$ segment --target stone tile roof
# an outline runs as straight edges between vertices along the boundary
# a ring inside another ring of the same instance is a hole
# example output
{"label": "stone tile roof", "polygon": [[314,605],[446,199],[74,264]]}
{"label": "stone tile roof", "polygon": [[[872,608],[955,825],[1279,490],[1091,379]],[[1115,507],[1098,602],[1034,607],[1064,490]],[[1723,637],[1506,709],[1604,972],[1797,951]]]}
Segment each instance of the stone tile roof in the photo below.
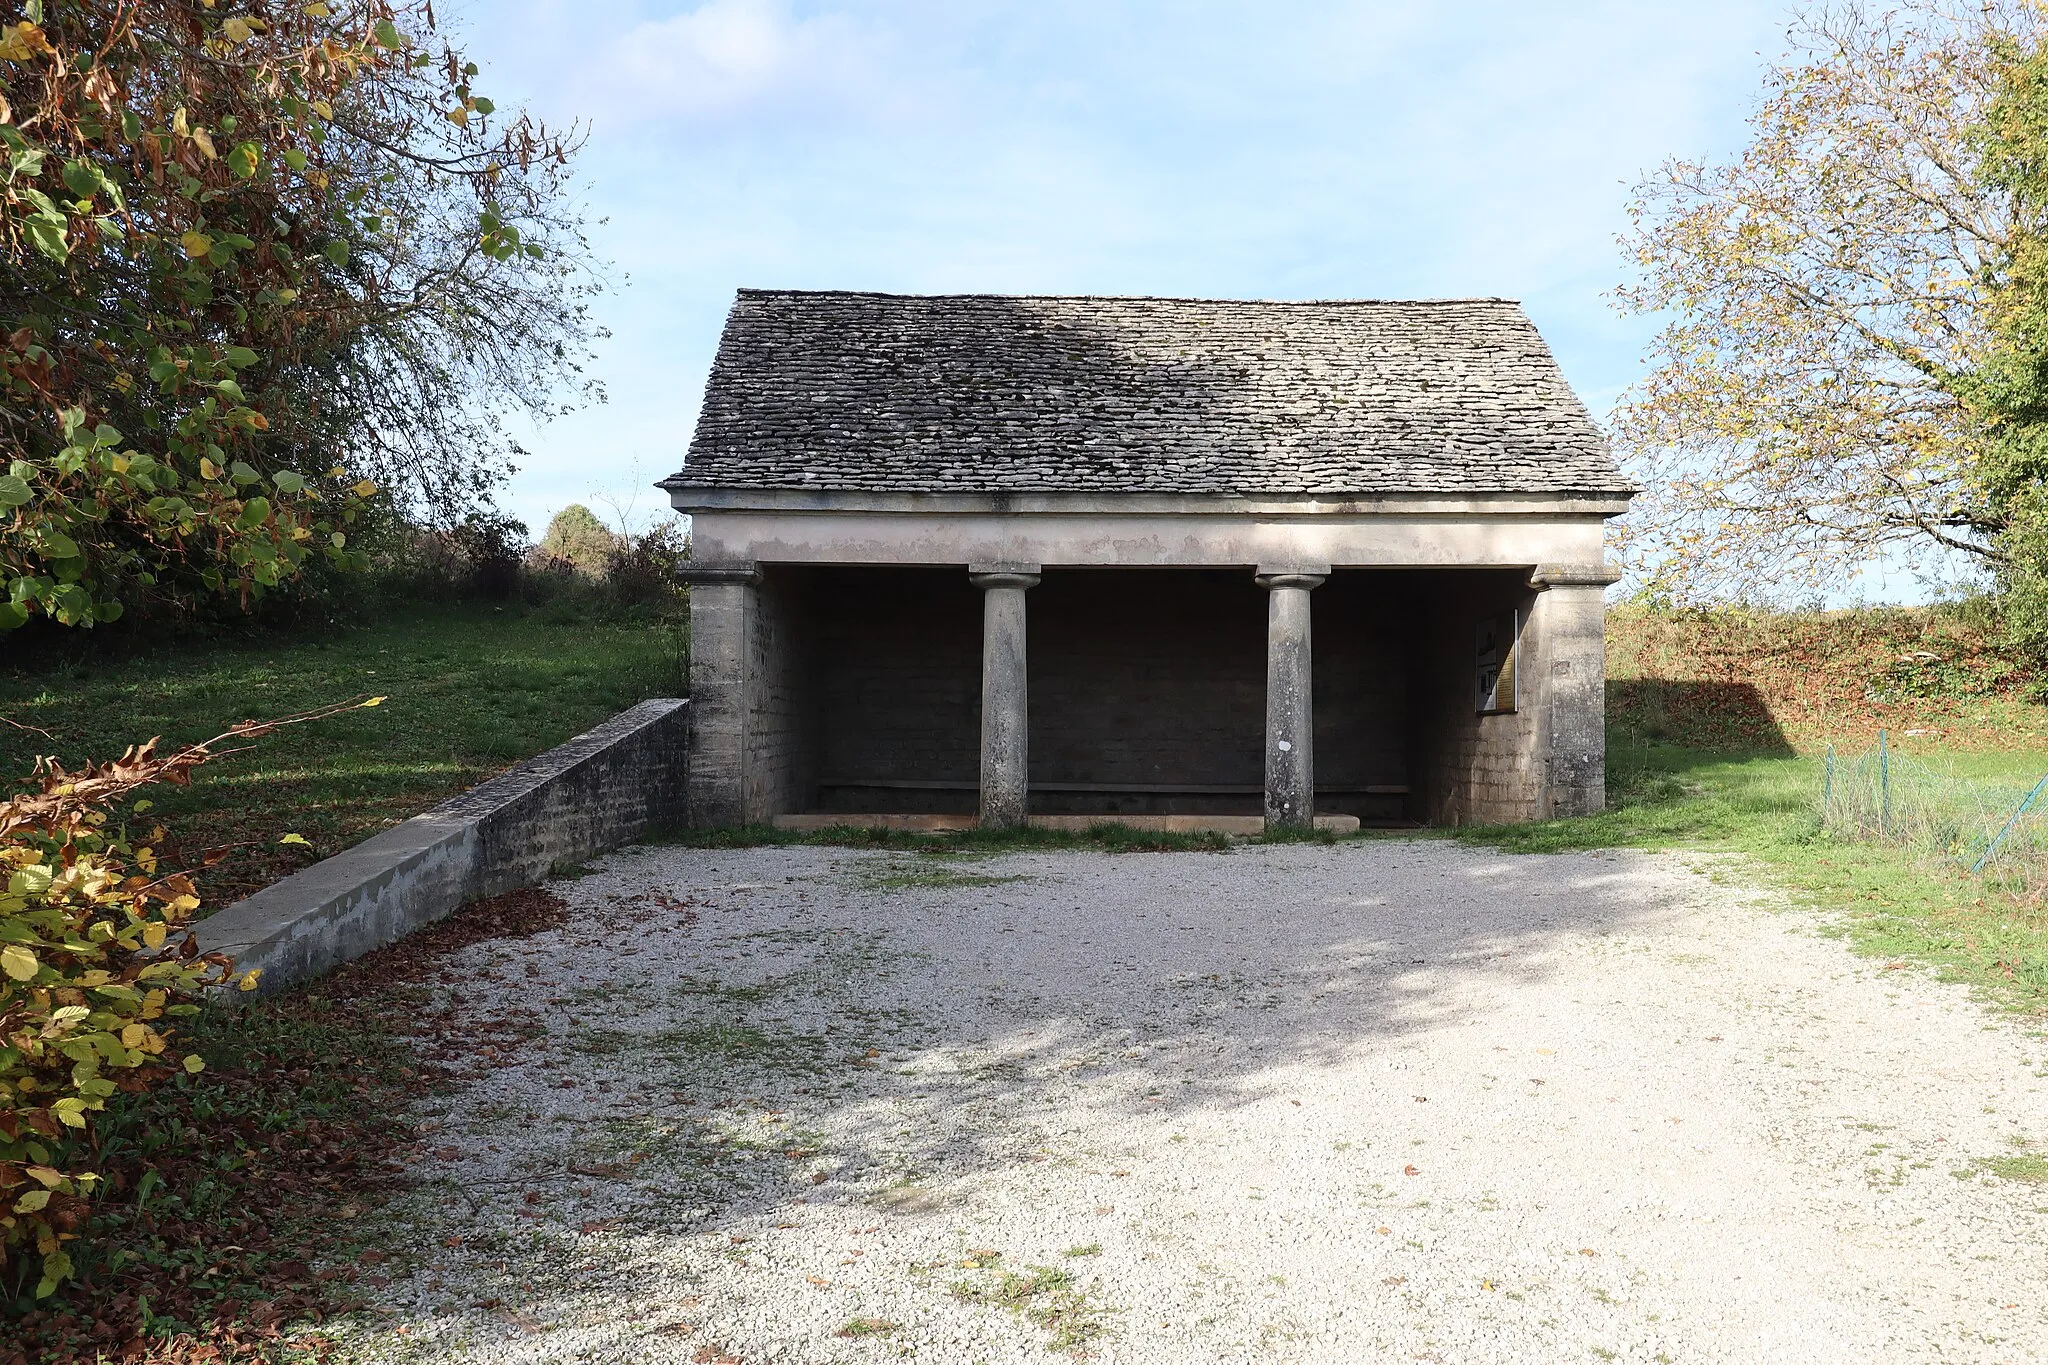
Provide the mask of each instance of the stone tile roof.
{"label": "stone tile roof", "polygon": [[1616,494],[1632,491],[1599,431],[1520,306],[1509,300],[1274,302],[1107,297],[902,296],[867,293],[741,290],[728,318],[685,467],[664,488],[952,492],[1102,492],[1287,495],[1486,492]]}

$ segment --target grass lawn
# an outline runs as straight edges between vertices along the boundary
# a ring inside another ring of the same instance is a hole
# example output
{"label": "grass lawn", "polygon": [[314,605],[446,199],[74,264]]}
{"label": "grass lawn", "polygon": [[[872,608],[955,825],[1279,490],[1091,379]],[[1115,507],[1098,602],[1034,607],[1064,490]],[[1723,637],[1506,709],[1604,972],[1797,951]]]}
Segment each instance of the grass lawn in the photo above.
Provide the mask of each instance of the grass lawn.
{"label": "grass lawn", "polygon": [[[283,730],[200,770],[189,790],[162,786],[147,793],[179,854],[225,844],[243,844],[199,879],[206,901],[213,908],[357,841],[651,696],[677,695],[684,686],[681,633],[674,625],[562,622],[558,613],[467,605],[410,610],[336,633],[259,641],[173,647],[28,671],[0,669],[0,717],[34,730],[0,726],[0,773],[22,777],[38,754],[55,754],[68,766],[118,756],[126,745],[161,736],[167,746],[211,738],[239,720],[278,717],[356,696],[385,695],[383,705]],[[285,833],[301,833],[312,848],[278,846]]]}
{"label": "grass lawn", "polygon": [[[1734,855],[1803,903],[1842,913],[1842,931],[1860,951],[1890,959],[1930,963],[1951,979],[1969,982],[1995,1002],[2035,1015],[2048,1015],[2048,912],[2038,898],[1999,893],[1908,849],[1838,838],[1822,831],[1818,813],[1823,761],[1819,756],[1708,750],[1635,742],[1619,734],[1609,740],[1609,809],[1596,816],[1524,826],[1472,827],[1454,832],[1458,838],[1520,852],[1550,852],[1619,847],[1688,850]],[[2048,753],[2024,750],[1954,749],[1923,742],[1911,750],[1919,761],[1962,775],[2022,788],[2048,771]]]}

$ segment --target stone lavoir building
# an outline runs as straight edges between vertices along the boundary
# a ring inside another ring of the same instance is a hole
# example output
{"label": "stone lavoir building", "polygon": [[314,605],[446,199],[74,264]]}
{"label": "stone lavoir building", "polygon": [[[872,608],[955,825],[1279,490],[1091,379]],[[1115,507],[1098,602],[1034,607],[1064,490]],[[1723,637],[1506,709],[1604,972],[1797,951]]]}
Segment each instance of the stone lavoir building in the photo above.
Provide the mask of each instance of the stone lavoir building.
{"label": "stone lavoir building", "polygon": [[1509,300],[1267,302],[1105,297],[929,296],[744,290],[729,315],[684,469],[661,485],[693,520],[691,812],[699,826],[925,815],[1003,825],[1035,817],[1179,816],[1183,825],[1514,821],[1597,810],[1603,802],[1603,531],[1634,491],[1528,318]]}

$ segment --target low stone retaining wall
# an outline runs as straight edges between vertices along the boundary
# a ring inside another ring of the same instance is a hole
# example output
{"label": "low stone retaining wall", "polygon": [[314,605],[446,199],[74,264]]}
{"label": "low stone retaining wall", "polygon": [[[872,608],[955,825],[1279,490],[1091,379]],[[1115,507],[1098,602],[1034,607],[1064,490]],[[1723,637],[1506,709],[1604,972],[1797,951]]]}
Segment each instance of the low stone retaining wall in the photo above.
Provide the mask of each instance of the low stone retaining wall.
{"label": "low stone retaining wall", "polygon": [[467,901],[535,884],[558,862],[575,861],[683,821],[689,712],[686,700],[658,699],[640,703],[593,730],[355,846],[286,878],[200,922],[195,930],[201,950],[228,953],[240,970],[261,969],[260,988],[268,991],[310,979],[447,915]]}

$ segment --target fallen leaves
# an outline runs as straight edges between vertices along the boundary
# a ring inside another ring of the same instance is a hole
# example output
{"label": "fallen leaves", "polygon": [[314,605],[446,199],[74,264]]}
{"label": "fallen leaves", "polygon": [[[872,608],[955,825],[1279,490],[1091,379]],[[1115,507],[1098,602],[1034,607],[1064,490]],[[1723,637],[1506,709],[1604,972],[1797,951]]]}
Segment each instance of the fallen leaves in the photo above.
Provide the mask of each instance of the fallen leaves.
{"label": "fallen leaves", "polygon": [[1415,1166],[1411,1164],[1403,1167],[1403,1174],[1411,1177],[1420,1175],[1421,1171]]}

